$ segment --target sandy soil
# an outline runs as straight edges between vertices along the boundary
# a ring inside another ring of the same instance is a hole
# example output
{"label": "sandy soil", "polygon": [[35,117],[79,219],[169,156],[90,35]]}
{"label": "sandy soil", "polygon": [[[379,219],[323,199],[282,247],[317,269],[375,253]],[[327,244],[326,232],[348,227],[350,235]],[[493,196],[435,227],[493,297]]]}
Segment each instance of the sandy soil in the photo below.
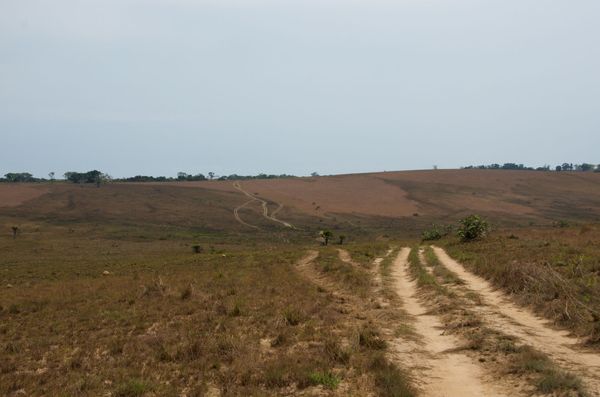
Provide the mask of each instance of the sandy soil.
{"label": "sandy soil", "polygon": [[[502,386],[497,384],[486,378],[482,369],[475,361],[463,353],[450,351],[459,347],[461,343],[455,336],[442,334],[442,324],[437,316],[428,314],[428,310],[417,298],[417,287],[415,282],[410,279],[408,272],[408,256],[411,249],[403,248],[397,257],[393,265],[392,275],[395,281],[395,289],[403,302],[404,310],[415,318],[415,329],[423,338],[422,352],[411,350],[415,347],[408,346],[404,353],[408,360],[412,361],[412,366],[419,375],[414,377],[420,382],[423,396],[447,397],[486,396],[511,396],[515,393],[505,393]],[[399,342],[399,347],[404,344]]]}
{"label": "sandy soil", "polygon": [[31,184],[10,184],[6,183],[4,184],[0,184],[0,207],[12,207],[20,205],[27,201],[43,195],[49,192],[49,188],[42,186],[38,186]]}
{"label": "sandy soil", "polygon": [[568,332],[554,329],[549,325],[547,321],[535,315],[530,311],[515,304],[502,292],[493,288],[486,280],[473,274],[465,269],[461,264],[449,257],[445,251],[437,246],[433,248],[441,263],[465,282],[465,286],[481,296],[483,304],[475,307],[481,314],[481,318],[491,326],[509,335],[515,336],[527,344],[545,353],[563,368],[577,374],[582,378],[593,395],[600,396],[600,355],[591,351],[587,351],[581,347],[581,341],[576,338],[570,337]]}

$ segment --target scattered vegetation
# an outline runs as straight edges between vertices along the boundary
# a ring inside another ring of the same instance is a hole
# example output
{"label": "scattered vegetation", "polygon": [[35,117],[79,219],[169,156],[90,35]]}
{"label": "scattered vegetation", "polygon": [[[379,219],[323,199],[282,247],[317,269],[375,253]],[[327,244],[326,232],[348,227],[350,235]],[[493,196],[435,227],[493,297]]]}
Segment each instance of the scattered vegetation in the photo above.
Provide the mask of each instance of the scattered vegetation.
{"label": "scattered vegetation", "polygon": [[478,215],[471,215],[461,220],[457,232],[458,237],[460,238],[462,242],[466,242],[475,240],[480,239],[486,236],[490,228],[488,223],[482,218]]}
{"label": "scattered vegetation", "polygon": [[330,239],[332,238],[333,234],[331,231],[327,230],[321,230],[319,234],[323,241],[323,245],[327,246],[329,242]]}
{"label": "scattered vegetation", "polygon": [[433,241],[438,240],[448,235],[452,230],[452,226],[447,226],[443,227],[434,224],[430,229],[426,230],[422,233],[421,238],[422,242],[429,241]]}
{"label": "scattered vegetation", "polygon": [[520,229],[511,233],[520,235],[518,239],[507,239],[504,233],[494,233],[484,240],[477,241],[471,244],[460,244],[451,240],[444,242],[449,253],[475,273],[485,278],[519,300],[521,304],[532,307],[536,312],[557,324],[572,330],[594,344],[600,343],[600,263],[598,259],[600,255],[600,229],[596,224],[582,226],[566,226],[562,228],[538,228]]}
{"label": "scattered vegetation", "polygon": [[[526,345],[517,345],[514,338],[504,334],[499,330],[489,328],[483,324],[476,314],[468,310],[469,304],[452,289],[440,284],[449,278],[454,279],[455,275],[449,277],[445,271],[432,275],[425,270],[416,253],[416,248],[411,251],[409,258],[411,272],[417,279],[419,286],[423,288],[431,301],[435,301],[439,311],[443,314],[446,332],[458,333],[468,341],[464,349],[482,353],[481,359],[487,361],[492,356],[492,360],[497,368],[508,375],[526,375],[528,379],[538,391],[546,394],[567,395],[572,392],[581,397],[588,396],[581,381],[578,377],[559,368],[544,354]],[[440,266],[432,249],[426,250],[424,255],[428,263],[435,268]]]}

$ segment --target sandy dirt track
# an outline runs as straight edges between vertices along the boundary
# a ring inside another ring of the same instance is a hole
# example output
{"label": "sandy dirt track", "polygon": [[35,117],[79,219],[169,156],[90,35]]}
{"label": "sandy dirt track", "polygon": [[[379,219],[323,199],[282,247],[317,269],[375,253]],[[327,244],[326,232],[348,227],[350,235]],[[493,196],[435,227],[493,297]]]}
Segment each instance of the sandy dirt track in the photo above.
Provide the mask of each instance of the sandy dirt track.
{"label": "sandy dirt track", "polygon": [[392,275],[394,280],[395,290],[402,300],[405,311],[415,318],[415,329],[423,338],[423,352],[406,351],[405,355],[419,376],[414,377],[421,383],[422,395],[434,397],[503,396],[515,396],[514,391],[510,393],[504,392],[505,386],[496,383],[486,377],[480,365],[468,356],[460,352],[449,352],[462,344],[454,335],[443,335],[442,330],[442,324],[437,316],[428,314],[428,309],[417,297],[417,289],[416,282],[411,279],[408,272],[408,257],[410,252],[410,248],[403,248],[398,255],[393,265]]}
{"label": "sandy dirt track", "polygon": [[435,253],[442,264],[464,281],[467,288],[477,293],[482,297],[483,304],[475,307],[481,314],[482,319],[492,327],[498,329],[507,334],[517,337],[527,344],[543,352],[563,368],[579,375],[587,386],[593,396],[600,396],[600,355],[582,348],[581,341],[576,338],[570,337],[568,332],[551,328],[547,321],[535,315],[530,311],[515,304],[502,292],[493,288],[486,280],[466,270],[461,264],[454,260],[442,249],[438,247],[433,247]]}
{"label": "sandy dirt track", "polygon": [[271,221],[279,223],[286,227],[294,229],[293,225],[287,222],[278,219],[274,216],[283,208],[283,204],[279,203],[277,208],[270,216],[269,214],[268,205],[267,201],[261,199],[255,196],[244,190],[239,182],[234,182],[233,187],[251,199],[247,202],[239,206],[234,209],[234,215],[236,219],[244,225],[253,227],[259,229],[259,227],[249,224],[245,222],[240,218],[239,214],[239,210],[251,203],[253,201],[260,203],[262,207],[262,216],[267,219]]}

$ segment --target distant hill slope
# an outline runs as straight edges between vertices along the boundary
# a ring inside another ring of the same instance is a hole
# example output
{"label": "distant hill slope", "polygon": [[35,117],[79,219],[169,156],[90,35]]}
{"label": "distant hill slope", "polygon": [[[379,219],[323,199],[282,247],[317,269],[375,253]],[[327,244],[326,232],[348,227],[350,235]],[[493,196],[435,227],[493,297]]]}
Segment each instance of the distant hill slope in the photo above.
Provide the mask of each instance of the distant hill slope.
{"label": "distant hill slope", "polygon": [[[526,225],[531,222],[539,224],[560,220],[600,221],[600,173],[580,173],[492,170],[432,170],[342,175],[325,177],[241,181],[240,185],[245,191],[266,201],[269,214],[276,212],[278,218],[305,229],[321,227],[352,227],[415,230],[433,222],[443,223],[453,221],[468,213],[480,213],[498,224]],[[283,226],[264,217],[260,201],[253,201],[236,189],[230,181],[171,183],[113,183],[99,188],[61,183],[39,185],[7,184],[0,189],[0,215],[44,219],[52,221],[88,221],[109,220],[122,223],[136,223],[171,224],[210,230],[252,231],[249,227],[237,221],[233,214],[234,208],[239,207],[238,214],[246,222],[266,230],[277,230]],[[15,200],[23,190],[23,201]],[[40,189],[40,197],[31,190]]]}

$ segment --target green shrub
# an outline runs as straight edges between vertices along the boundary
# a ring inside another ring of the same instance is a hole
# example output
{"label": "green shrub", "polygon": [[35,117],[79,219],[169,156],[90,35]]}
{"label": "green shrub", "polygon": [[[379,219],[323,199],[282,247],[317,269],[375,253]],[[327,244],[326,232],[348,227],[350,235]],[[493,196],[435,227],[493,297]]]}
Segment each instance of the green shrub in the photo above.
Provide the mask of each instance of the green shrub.
{"label": "green shrub", "polygon": [[151,390],[150,386],[142,381],[138,380],[130,380],[121,384],[120,384],[114,394],[117,397],[136,397],[141,396]]}
{"label": "green shrub", "polygon": [[311,384],[316,385],[322,385],[330,389],[336,389],[340,382],[340,379],[333,374],[329,372],[314,372],[309,375],[309,380]]}
{"label": "green shrub", "polygon": [[423,242],[424,241],[429,241],[438,240],[442,238],[442,234],[438,228],[434,226],[432,229],[424,231],[421,237]]}
{"label": "green shrub", "polygon": [[449,225],[445,226],[440,226],[433,224],[431,229],[427,230],[422,233],[422,241],[429,241],[438,240],[448,235],[452,230],[452,226]]}
{"label": "green shrub", "polygon": [[460,221],[460,225],[457,232],[458,237],[464,242],[479,239],[485,237],[489,229],[489,224],[484,219],[477,215],[470,215]]}

